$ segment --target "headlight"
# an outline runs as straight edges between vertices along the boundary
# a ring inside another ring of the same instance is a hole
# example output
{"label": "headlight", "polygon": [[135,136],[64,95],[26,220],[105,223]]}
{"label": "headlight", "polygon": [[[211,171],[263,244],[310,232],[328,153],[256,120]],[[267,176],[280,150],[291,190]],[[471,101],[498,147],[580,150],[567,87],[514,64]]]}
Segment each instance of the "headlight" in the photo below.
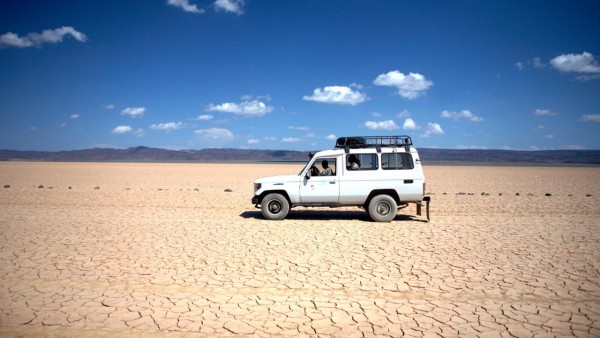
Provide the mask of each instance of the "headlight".
{"label": "headlight", "polygon": [[262,183],[256,183],[255,181],[254,186],[254,191],[256,191],[260,189],[262,185],[260,184]]}

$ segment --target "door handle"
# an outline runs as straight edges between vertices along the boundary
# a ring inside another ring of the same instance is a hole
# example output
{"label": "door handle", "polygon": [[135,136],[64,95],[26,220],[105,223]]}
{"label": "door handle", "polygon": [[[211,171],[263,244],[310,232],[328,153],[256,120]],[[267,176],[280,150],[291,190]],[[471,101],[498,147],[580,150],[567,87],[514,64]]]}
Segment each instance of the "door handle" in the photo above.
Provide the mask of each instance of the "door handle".
{"label": "door handle", "polygon": [[337,181],[331,181],[328,183],[333,184],[337,183],[335,182]]}

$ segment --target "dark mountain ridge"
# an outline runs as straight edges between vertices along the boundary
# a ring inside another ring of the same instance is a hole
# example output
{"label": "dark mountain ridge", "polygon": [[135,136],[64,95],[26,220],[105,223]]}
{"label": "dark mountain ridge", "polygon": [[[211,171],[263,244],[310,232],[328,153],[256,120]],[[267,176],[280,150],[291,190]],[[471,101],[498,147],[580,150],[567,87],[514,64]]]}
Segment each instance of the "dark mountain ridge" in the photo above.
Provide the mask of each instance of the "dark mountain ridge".
{"label": "dark mountain ridge", "polygon": [[[212,162],[303,162],[308,161],[309,151],[275,150],[263,150],[220,148],[213,148],[197,150],[172,150],[139,146],[125,149],[99,148],[65,151],[28,151],[0,150],[0,159],[6,161],[12,160],[68,162]],[[420,156],[424,164],[445,163],[453,163],[528,164],[585,165],[600,165],[600,150],[557,150],[535,151],[493,150],[469,149],[442,149],[418,148]]]}

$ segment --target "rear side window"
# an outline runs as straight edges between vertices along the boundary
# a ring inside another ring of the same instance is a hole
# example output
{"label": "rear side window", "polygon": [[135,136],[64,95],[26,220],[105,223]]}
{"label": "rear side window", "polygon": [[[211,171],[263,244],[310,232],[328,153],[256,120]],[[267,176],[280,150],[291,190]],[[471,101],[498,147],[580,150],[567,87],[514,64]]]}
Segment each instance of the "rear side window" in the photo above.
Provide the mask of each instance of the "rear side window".
{"label": "rear side window", "polygon": [[376,170],[378,167],[377,154],[350,154],[346,156],[346,166],[348,170]]}
{"label": "rear side window", "polygon": [[392,170],[413,169],[414,167],[413,159],[411,155],[407,153],[385,153],[381,155],[382,161],[382,168],[385,170]]}

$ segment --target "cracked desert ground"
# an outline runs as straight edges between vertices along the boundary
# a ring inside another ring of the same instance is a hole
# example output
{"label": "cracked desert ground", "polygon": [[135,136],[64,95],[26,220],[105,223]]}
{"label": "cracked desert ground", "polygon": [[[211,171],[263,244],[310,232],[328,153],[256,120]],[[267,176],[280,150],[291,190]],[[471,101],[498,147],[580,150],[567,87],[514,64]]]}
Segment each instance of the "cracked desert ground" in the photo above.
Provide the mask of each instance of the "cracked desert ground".
{"label": "cracked desert ground", "polygon": [[253,180],[262,176],[299,172],[302,164],[178,164],[1,162],[0,167],[0,336],[167,336],[324,336],[348,337],[393,336],[551,337],[555,336],[600,337],[600,167],[424,166],[432,207],[430,224],[415,216],[415,206],[403,209],[392,223],[373,223],[362,209],[294,209],[284,221],[266,221],[250,202]]}

